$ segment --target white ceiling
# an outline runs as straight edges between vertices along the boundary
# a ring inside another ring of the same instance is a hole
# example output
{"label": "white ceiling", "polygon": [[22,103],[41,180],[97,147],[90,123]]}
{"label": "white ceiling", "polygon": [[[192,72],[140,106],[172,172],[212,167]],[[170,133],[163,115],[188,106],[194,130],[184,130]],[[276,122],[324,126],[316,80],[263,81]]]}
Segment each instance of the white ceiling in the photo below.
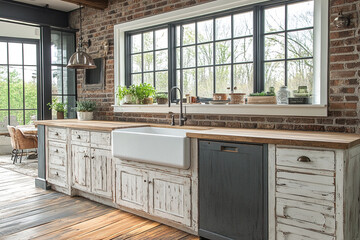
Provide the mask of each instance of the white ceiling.
{"label": "white ceiling", "polygon": [[50,9],[54,9],[66,12],[68,12],[76,9],[80,7],[76,4],[66,2],[59,0],[15,0],[15,1],[33,5],[44,7],[48,4]]}

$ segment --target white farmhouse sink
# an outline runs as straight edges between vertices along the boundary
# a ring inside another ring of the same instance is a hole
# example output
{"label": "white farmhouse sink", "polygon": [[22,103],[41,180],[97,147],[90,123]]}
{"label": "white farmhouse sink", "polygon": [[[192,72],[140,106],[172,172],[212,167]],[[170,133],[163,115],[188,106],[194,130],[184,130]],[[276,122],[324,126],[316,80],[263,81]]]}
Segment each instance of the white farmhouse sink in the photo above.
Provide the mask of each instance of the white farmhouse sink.
{"label": "white farmhouse sink", "polygon": [[140,127],[138,128],[134,128],[120,129],[112,131],[112,156],[125,160],[129,160],[160,165],[165,166],[183,169],[188,169],[190,166],[190,138],[186,138],[186,132],[190,132],[195,130],[166,128],[150,127]]}

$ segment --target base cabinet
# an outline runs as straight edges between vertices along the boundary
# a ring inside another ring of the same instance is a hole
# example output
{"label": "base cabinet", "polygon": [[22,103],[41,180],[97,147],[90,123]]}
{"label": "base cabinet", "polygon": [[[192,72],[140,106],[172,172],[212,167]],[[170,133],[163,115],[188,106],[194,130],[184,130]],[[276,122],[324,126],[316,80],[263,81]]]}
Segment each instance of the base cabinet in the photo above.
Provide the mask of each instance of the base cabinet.
{"label": "base cabinet", "polygon": [[91,151],[91,192],[100,196],[108,198],[112,198],[112,158],[111,151],[102,149],[98,149],[92,148]]}
{"label": "base cabinet", "polygon": [[143,211],[152,215],[176,222],[187,226],[191,226],[191,178],[179,176],[153,171],[149,171],[139,168],[131,167],[118,163],[115,164],[116,178],[115,195],[116,193],[116,203],[122,206],[133,209]]}
{"label": "base cabinet", "polygon": [[90,192],[91,188],[90,181],[91,181],[90,162],[90,148],[88,147],[80,146],[76,145],[72,145],[71,148],[72,170],[72,187],[83,191]]}

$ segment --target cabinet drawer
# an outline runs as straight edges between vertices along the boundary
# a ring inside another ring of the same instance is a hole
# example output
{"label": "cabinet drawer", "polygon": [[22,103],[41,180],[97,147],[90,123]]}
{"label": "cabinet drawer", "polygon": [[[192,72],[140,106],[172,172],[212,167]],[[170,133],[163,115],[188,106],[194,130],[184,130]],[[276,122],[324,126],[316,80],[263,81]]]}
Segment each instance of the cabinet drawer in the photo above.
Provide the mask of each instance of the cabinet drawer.
{"label": "cabinet drawer", "polygon": [[66,171],[64,170],[60,170],[55,168],[49,167],[48,174],[48,180],[49,182],[63,187],[67,186],[67,182]]}
{"label": "cabinet drawer", "polygon": [[302,228],[308,229],[327,234],[335,234],[335,214],[334,207],[319,205],[310,203],[306,203],[299,201],[277,198],[276,205],[276,212],[277,222]]}
{"label": "cabinet drawer", "polygon": [[107,132],[91,132],[91,144],[96,147],[102,147],[106,149],[111,149],[111,133]]}
{"label": "cabinet drawer", "polygon": [[67,157],[66,143],[56,142],[52,141],[48,141],[48,146],[49,162],[52,163],[64,166],[64,163]]}
{"label": "cabinet drawer", "polygon": [[77,130],[71,130],[71,140],[74,141],[82,143],[90,143],[90,136],[89,131]]}
{"label": "cabinet drawer", "polygon": [[301,228],[291,226],[279,223],[277,225],[278,232],[277,230],[276,239],[279,240],[335,240],[335,237],[317,232]]}
{"label": "cabinet drawer", "polygon": [[[288,148],[278,147],[276,150],[276,164],[280,166],[286,166],[307,169],[323,170],[334,171],[335,169],[335,153],[332,151],[328,151],[314,150],[304,149]],[[307,157],[308,162],[304,162],[300,161],[299,157]]]}
{"label": "cabinet drawer", "polygon": [[66,129],[64,128],[60,128],[48,127],[48,138],[51,139],[56,140],[60,140],[65,141],[66,139]]}

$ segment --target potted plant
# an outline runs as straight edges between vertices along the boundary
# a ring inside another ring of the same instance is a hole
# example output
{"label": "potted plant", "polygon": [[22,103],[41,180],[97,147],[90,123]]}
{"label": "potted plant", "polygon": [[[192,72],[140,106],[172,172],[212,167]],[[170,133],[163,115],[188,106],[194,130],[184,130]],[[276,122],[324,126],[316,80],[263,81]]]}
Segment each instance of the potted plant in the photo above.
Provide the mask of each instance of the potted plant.
{"label": "potted plant", "polygon": [[67,103],[60,103],[57,98],[56,98],[52,100],[52,103],[49,103],[48,102],[47,107],[48,105],[50,110],[55,110],[57,114],[57,119],[64,119],[64,116],[67,111],[66,107],[67,105]]}
{"label": "potted plant", "polygon": [[96,103],[94,101],[86,100],[76,101],[77,106],[76,108],[78,121],[79,120],[81,121],[92,120],[93,118],[93,111],[94,111],[96,107]]}
{"label": "potted plant", "polygon": [[156,93],[155,96],[156,102],[159,104],[167,104],[168,100],[168,96],[167,93]]}
{"label": "potted plant", "polygon": [[120,104],[129,104],[133,102],[133,97],[131,89],[130,89],[125,86],[119,86],[117,95],[120,102]]}
{"label": "potted plant", "polygon": [[137,105],[138,104],[152,104],[153,102],[152,96],[155,94],[155,90],[153,86],[147,83],[143,83],[138,85],[133,85],[129,88],[132,93],[136,98]]}

